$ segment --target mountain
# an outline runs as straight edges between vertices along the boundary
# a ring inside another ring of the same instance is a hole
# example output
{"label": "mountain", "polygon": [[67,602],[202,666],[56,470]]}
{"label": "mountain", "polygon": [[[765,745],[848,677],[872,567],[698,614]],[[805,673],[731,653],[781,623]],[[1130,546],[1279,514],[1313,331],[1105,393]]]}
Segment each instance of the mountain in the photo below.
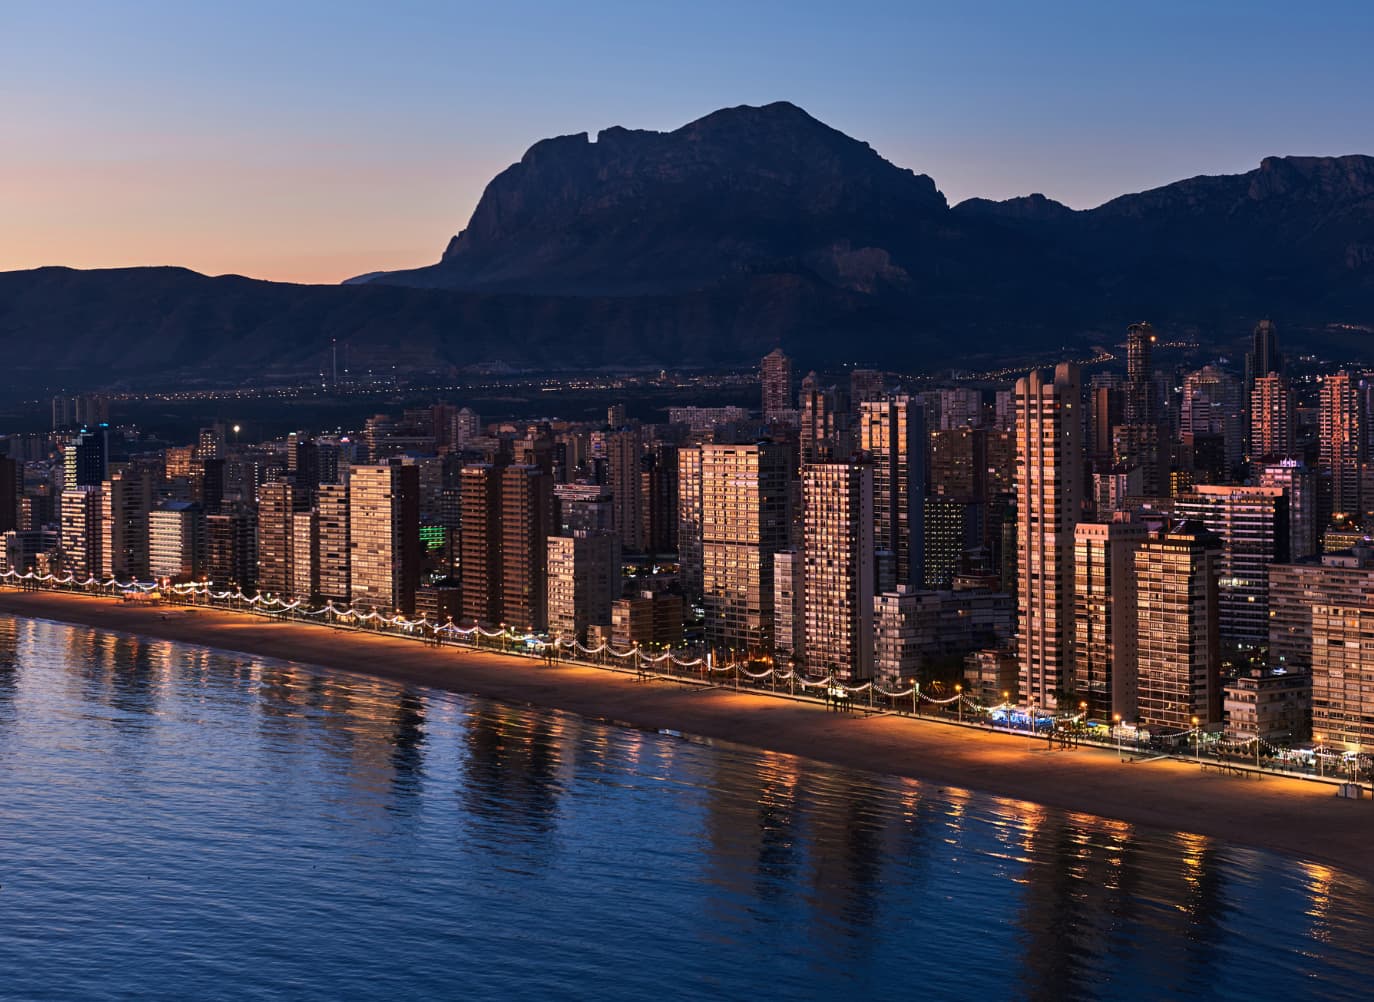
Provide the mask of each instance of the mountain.
{"label": "mountain", "polygon": [[1229,347],[1264,315],[1279,321],[1287,339],[1368,357],[1367,330],[1374,330],[1374,159],[1367,157],[1271,157],[1246,174],[1193,178],[1077,211],[1038,194],[997,202],[975,198],[950,207],[931,178],[891,164],[870,148],[787,103],[723,109],[671,132],[612,129],[541,141],[490,182],[466,226],[431,267],[358,276],[341,286],[298,286],[161,268],[79,272],[57,267],[0,274],[0,344],[10,381],[146,378],[168,375],[230,377],[318,370],[334,340],[345,346],[355,366],[446,369],[499,360],[530,368],[744,363],[781,344],[811,365],[858,361],[906,369],[1048,358],[1119,340],[1124,324],[1145,317],[1167,330]]}
{"label": "mountain", "polygon": [[868,147],[821,123],[791,104],[724,109],[669,133],[613,128],[602,131],[593,143],[585,133],[541,141],[488,185],[466,229],[452,239],[438,265],[372,277],[372,283],[545,294],[624,295],[678,293],[758,272],[812,268],[841,286],[904,279],[875,248],[915,249],[920,237],[949,216],[947,203],[930,178],[892,165]]}

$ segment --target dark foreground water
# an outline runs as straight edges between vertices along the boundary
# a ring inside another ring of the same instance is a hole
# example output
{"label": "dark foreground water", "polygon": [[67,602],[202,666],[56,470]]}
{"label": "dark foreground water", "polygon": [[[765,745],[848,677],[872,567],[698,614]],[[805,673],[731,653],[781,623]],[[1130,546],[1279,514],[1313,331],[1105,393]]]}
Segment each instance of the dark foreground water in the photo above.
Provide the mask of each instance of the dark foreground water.
{"label": "dark foreground water", "polygon": [[853,773],[784,756],[593,724],[577,717],[314,672],[290,664],[54,624],[0,619],[0,998],[841,998],[1368,998],[1374,981],[1374,900],[1370,886],[1336,871],[1211,842],[924,784]]}

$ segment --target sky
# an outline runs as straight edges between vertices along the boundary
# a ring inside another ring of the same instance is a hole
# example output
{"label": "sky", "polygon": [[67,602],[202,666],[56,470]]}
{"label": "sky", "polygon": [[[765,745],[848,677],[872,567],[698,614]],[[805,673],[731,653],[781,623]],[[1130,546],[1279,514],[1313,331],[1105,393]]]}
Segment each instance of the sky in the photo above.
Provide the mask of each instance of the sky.
{"label": "sky", "polygon": [[609,127],[672,129],[721,107],[789,100],[904,167],[931,175],[952,203],[973,196],[1001,198],[1038,191],[1078,208],[1196,174],[1244,172],[1268,155],[1374,153],[1374,3],[1333,0],[1304,4],[1218,0],[1151,3],[861,2],[547,2],[211,0],[4,0],[0,5],[0,271],[56,264],[82,268],[167,264],[283,281],[335,282],[358,273],[431,264],[466,222],[487,181],[541,138]]}

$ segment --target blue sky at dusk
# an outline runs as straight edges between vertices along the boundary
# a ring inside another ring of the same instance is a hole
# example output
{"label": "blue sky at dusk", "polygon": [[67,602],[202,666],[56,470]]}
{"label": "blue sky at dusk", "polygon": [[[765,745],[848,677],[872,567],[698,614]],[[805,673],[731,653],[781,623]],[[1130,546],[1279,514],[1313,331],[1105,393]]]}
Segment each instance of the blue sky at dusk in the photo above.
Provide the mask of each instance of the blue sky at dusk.
{"label": "blue sky at dusk", "polygon": [[1041,192],[1078,207],[1194,174],[1245,171],[1267,154],[1374,153],[1374,5],[1369,2],[1157,4],[861,3],[455,3],[429,2],[45,3],[11,0],[0,8],[0,98],[5,108],[0,177],[0,270],[59,263],[81,267],[164,264],[295,281],[334,281],[361,271],[428,264],[465,222],[486,181],[542,137],[616,125],[670,130],[721,106],[789,99],[899,164],[931,175],[950,200]]}

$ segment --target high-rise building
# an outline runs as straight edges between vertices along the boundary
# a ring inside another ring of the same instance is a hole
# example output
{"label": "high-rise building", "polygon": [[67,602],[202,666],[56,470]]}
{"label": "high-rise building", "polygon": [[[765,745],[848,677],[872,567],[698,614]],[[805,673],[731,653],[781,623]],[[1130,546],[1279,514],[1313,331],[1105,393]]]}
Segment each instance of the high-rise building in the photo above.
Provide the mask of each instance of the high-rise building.
{"label": "high-rise building", "polygon": [[621,554],[618,534],[605,530],[575,530],[572,534],[548,537],[548,631],[554,637],[585,641],[589,626],[610,623],[612,604],[621,597]]}
{"label": "high-rise building", "polygon": [[896,582],[920,587],[925,581],[924,528],[927,441],[924,411],[911,396],[897,396],[888,399],[863,402],[860,411],[860,446],[872,463],[875,550],[892,552],[895,556]]}
{"label": "high-rise building", "polygon": [[849,393],[851,404],[856,408],[865,402],[881,399],[885,391],[885,376],[881,371],[855,368],[850,375],[850,389]]}
{"label": "high-rise building", "polygon": [[292,519],[292,551],[291,570],[292,584],[290,593],[305,601],[311,601],[320,594],[320,556],[319,515],[315,509],[304,509],[294,513]]}
{"label": "high-rise building", "polygon": [[1259,486],[1283,489],[1288,500],[1289,544],[1289,559],[1296,562],[1318,553],[1318,532],[1317,517],[1318,505],[1316,476],[1300,459],[1287,458],[1265,463],[1259,467],[1257,478]]}
{"label": "high-rise building", "polygon": [[611,491],[604,485],[585,483],[554,484],[553,491],[557,515],[559,534],[570,535],[578,531],[614,531],[614,517]]}
{"label": "high-rise building", "polygon": [[674,445],[660,444],[644,457],[640,477],[642,524],[641,550],[648,554],[676,554],[678,547],[678,535],[679,451]]}
{"label": "high-rise building", "polygon": [[679,450],[678,473],[679,478],[677,528],[679,564],[683,593],[688,604],[700,604],[703,594],[702,512],[702,481],[703,459],[702,449],[698,446]]}
{"label": "high-rise building", "polygon": [[1334,745],[1353,752],[1366,752],[1374,748],[1374,657],[1370,657],[1370,646],[1374,633],[1374,597],[1367,595],[1359,604],[1313,603],[1311,610],[1312,636],[1312,734],[1326,748]]}
{"label": "high-rise building", "polygon": [[610,433],[606,442],[610,484],[612,492],[615,529],[620,534],[623,550],[639,552],[643,539],[643,498],[640,479],[642,448],[642,438],[638,428],[627,427]]}
{"label": "high-rise building", "polygon": [[101,520],[103,504],[103,492],[100,486],[82,485],[62,491],[60,506],[59,544],[63,557],[63,568],[79,581],[100,575],[103,561]]}
{"label": "high-rise building", "polygon": [[812,673],[826,673],[841,679],[869,679],[873,672],[874,531],[873,468],[858,461],[813,464],[803,467],[803,521],[804,653],[806,666]]}
{"label": "high-rise building", "polygon": [[148,558],[151,575],[155,578],[183,582],[199,580],[206,575],[206,525],[204,513],[198,504],[185,501],[169,501],[160,505],[148,514]]}
{"label": "high-rise building", "polygon": [[[1242,384],[1229,374],[1211,364],[1184,376],[1181,408],[1180,435],[1191,452],[1192,466],[1195,471],[1207,465],[1200,461],[1199,451],[1209,442],[1220,438],[1223,474],[1228,475],[1239,467],[1244,458],[1244,406]],[[1219,471],[1208,469],[1209,477]]]}
{"label": "high-rise building", "polygon": [[102,551],[100,577],[107,578],[146,580],[151,573],[149,563],[149,514],[153,507],[153,477],[141,469],[115,472],[102,486]]}
{"label": "high-rise building", "polygon": [[1136,552],[1136,575],[1138,630],[1138,722],[1154,731],[1181,732],[1200,725],[1220,722],[1222,705],[1219,636],[1217,618],[1217,580],[1222,543],[1197,523],[1180,523],[1171,530],[1142,544]]}
{"label": "high-rise building", "polygon": [[419,573],[418,470],[413,466],[378,464],[354,466],[350,472],[349,495],[351,601],[355,607],[412,614]]}
{"label": "high-rise building", "polygon": [[800,455],[802,464],[836,460],[848,460],[853,447],[848,401],[845,394],[834,387],[820,388],[815,372],[811,372],[803,382],[800,397]]}
{"label": "high-rise building", "polygon": [[[983,545],[985,505],[980,502],[940,495],[929,495],[923,501],[924,565],[922,577],[925,589],[949,589],[955,576],[960,571],[965,553]],[[901,579],[899,570],[896,580],[896,584],[908,584]]]}
{"label": "high-rise building", "polygon": [[239,511],[210,513],[206,518],[206,575],[215,587],[220,589],[239,588],[249,593],[256,587],[256,545],[255,522],[250,513]]}
{"label": "high-rise building", "polygon": [[1252,389],[1256,380],[1274,373],[1282,374],[1284,370],[1283,359],[1277,350],[1276,327],[1270,320],[1263,320],[1254,329],[1251,349],[1245,356],[1245,373],[1246,391]]}
{"label": "high-rise building", "polygon": [[1124,520],[1101,523],[1080,523],[1075,530],[1074,558],[1075,576],[1075,597],[1074,698],[1088,704],[1088,713],[1098,720],[1110,720],[1118,715],[1122,721],[1133,722],[1137,716],[1138,667],[1137,632],[1136,553],[1149,534],[1143,524]]}
{"label": "high-rise building", "polygon": [[1330,483],[1330,509],[1333,514],[1360,517],[1363,511],[1361,500],[1361,481],[1366,452],[1364,417],[1357,380],[1349,371],[1340,371],[1326,376],[1321,385],[1320,396],[1318,468]]}
{"label": "high-rise building", "polygon": [[461,496],[462,520],[460,575],[462,586],[463,617],[476,623],[495,624],[501,621],[501,575],[502,571],[500,507],[501,493],[501,467],[487,463],[466,465],[461,472]]}
{"label": "high-rise building", "polygon": [[459,410],[452,420],[452,425],[449,436],[452,446],[456,449],[460,450],[464,448],[473,440],[482,435],[482,426],[479,414],[465,406]]}
{"label": "high-rise building", "polygon": [[1276,564],[1268,569],[1272,612],[1269,639],[1271,661],[1281,667],[1302,668],[1314,665],[1313,630],[1313,606],[1361,608],[1374,593],[1374,550],[1363,544],[1350,549],[1322,554],[1319,562]]}
{"label": "high-rise building", "polygon": [[544,631],[548,625],[548,539],[553,528],[552,477],[539,466],[527,464],[505,466],[501,479],[500,537],[501,569],[501,621],[519,630]]}
{"label": "high-rise building", "polygon": [[701,493],[702,585],[707,645],[714,650],[765,653],[773,649],[774,554],[787,547],[789,534],[788,496],[790,453],[785,445],[764,442],[751,445],[706,445],[701,447]]}
{"label": "high-rise building", "polygon": [[989,493],[989,434],[985,428],[964,428],[931,431],[929,438],[929,493],[976,501],[985,500]]}
{"label": "high-rise building", "polygon": [[1075,627],[1074,590],[1074,532],[1082,510],[1083,476],[1082,423],[1080,419],[1081,384],[1077,365],[1061,362],[1050,379],[1037,370],[1017,381],[1013,392],[1016,414],[1016,472],[1018,651],[1022,674],[1021,695],[1034,705],[1056,708],[1061,694],[1072,689],[1074,674],[1073,648]]}
{"label": "high-rise building", "polygon": [[1288,562],[1290,537],[1288,503],[1284,490],[1278,487],[1202,485],[1176,499],[1175,512],[1181,518],[1198,522],[1220,540],[1218,596],[1218,629],[1222,641],[1246,647],[1258,647],[1267,643],[1269,628],[1268,570],[1271,564]]}
{"label": "high-rise building", "polygon": [[23,482],[23,465],[18,461],[8,457],[0,457],[0,532],[19,529],[19,513]]}
{"label": "high-rise building", "polygon": [[979,428],[984,425],[982,391],[970,388],[946,388],[938,391],[938,408],[939,412],[938,431],[949,431]]}
{"label": "high-rise building", "polygon": [[965,657],[980,647],[1005,642],[1011,635],[1011,597],[1005,593],[982,590],[956,591],[920,590],[899,584],[893,591],[876,595],[874,601],[875,635],[874,678],[889,687],[903,687],[912,683],[932,662]]}
{"label": "high-rise building", "polygon": [[773,600],[774,616],[774,655],[780,667],[790,657],[804,654],[804,586],[802,554],[797,549],[780,550],[774,554]]}
{"label": "high-rise building", "polygon": [[1295,454],[1295,409],[1291,387],[1287,377],[1272,373],[1254,379],[1250,400],[1250,457],[1252,461],[1270,458],[1284,458]]}
{"label": "high-rise building", "polygon": [[766,421],[775,420],[785,416],[792,409],[792,369],[791,360],[777,347],[762,359],[761,363],[762,409],[763,416]]}
{"label": "high-rise building", "polygon": [[199,431],[196,452],[196,458],[200,460],[220,459],[224,458],[225,440],[225,429],[223,424],[216,423],[207,427],[202,427]]}
{"label": "high-rise building", "polygon": [[317,495],[317,524],[318,528],[317,555],[318,593],[323,600],[346,604],[351,598],[349,508],[349,487],[346,479],[341,482],[327,482],[320,485]]}
{"label": "high-rise building", "polygon": [[102,424],[91,428],[83,427],[64,449],[65,483],[66,488],[82,486],[100,486],[108,475],[108,427]]}
{"label": "high-rise building", "polygon": [[265,483],[258,489],[257,582],[259,590],[265,595],[282,596],[295,594],[292,567],[294,538],[294,515],[305,508],[307,500],[292,479],[284,479]]}

